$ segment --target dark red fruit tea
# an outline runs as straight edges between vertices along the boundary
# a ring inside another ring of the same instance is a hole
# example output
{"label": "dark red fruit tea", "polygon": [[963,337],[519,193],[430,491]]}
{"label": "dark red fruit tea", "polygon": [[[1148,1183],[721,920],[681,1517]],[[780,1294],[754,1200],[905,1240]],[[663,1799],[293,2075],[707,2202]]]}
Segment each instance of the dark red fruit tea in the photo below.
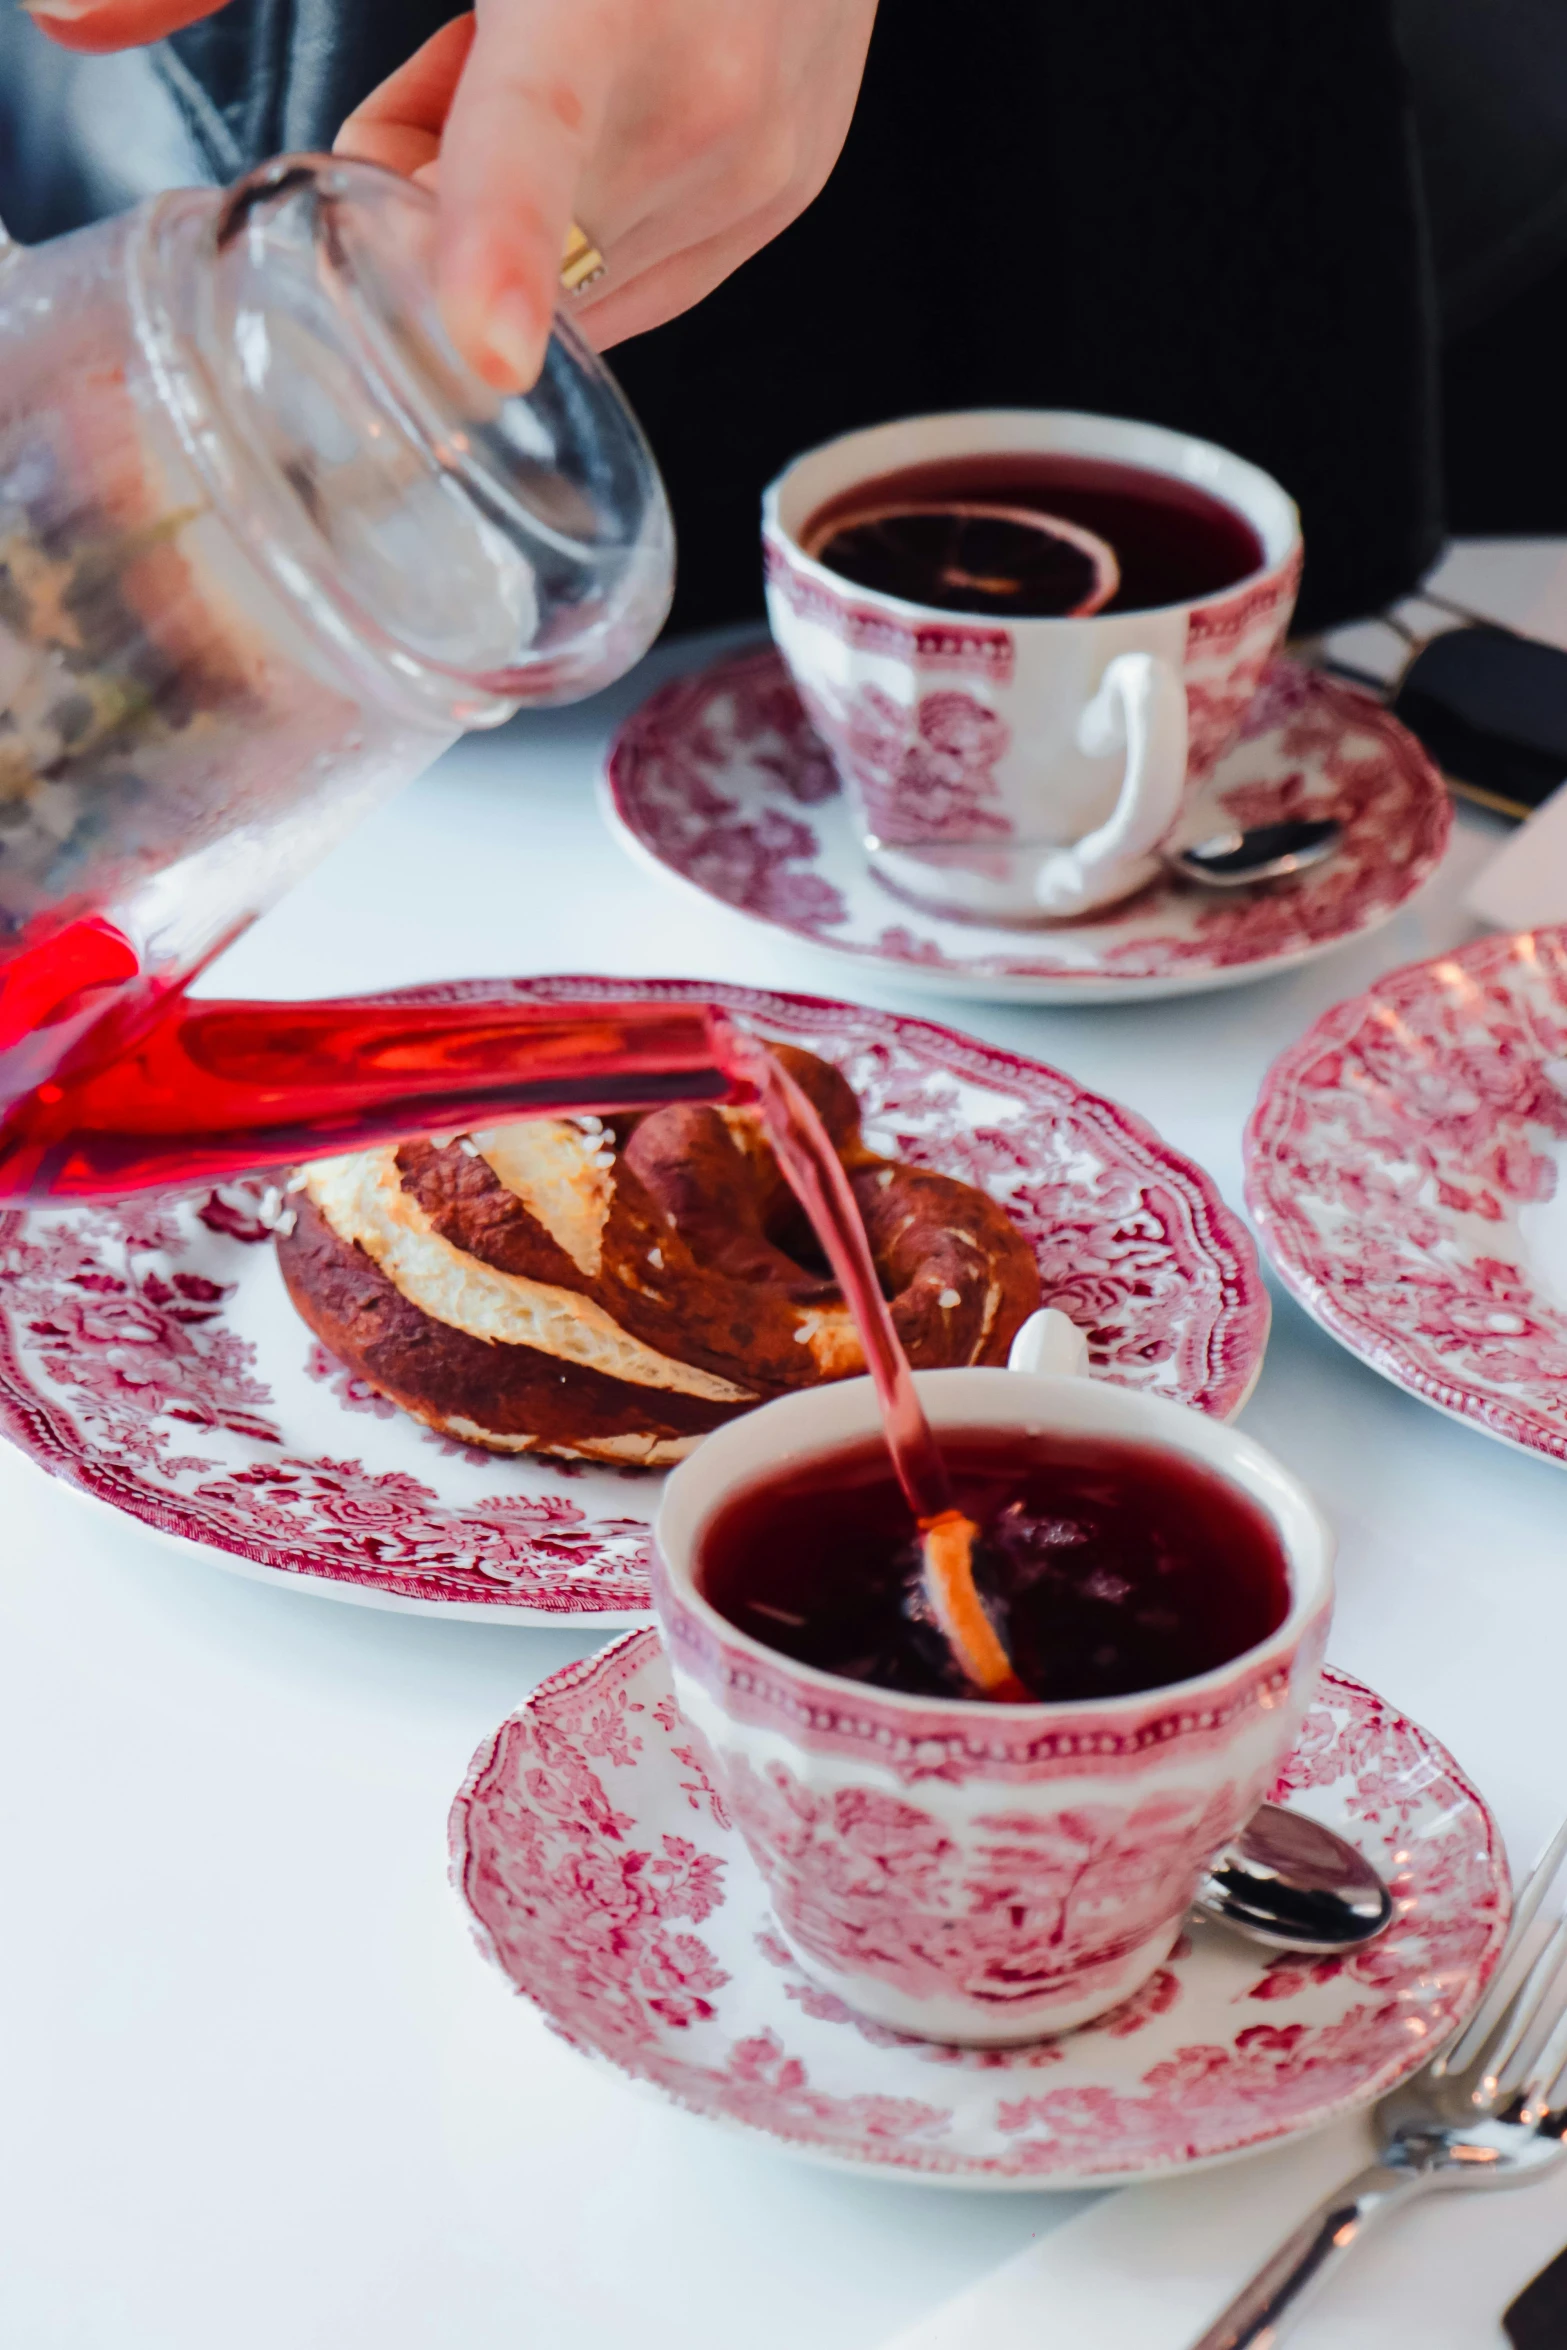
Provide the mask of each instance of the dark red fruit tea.
{"label": "dark red fruit tea", "polygon": [[[944,1432],[940,1442],[956,1505],[982,1528],[975,1558],[975,1583],[1022,1683],[1041,1701],[1105,1698],[1164,1686],[1210,1671],[1269,1637],[1289,1612],[1288,1569],[1281,1541],[1266,1514],[1230,1482],[1177,1453],[1120,1439],[974,1429]],[[834,1451],[740,1492],[712,1517],[700,1540],[696,1576],[705,1596],[734,1626],[796,1661],[882,1688],[942,1697],[970,1695],[939,1632],[921,1611],[919,1545],[882,1441],[873,1439]]]}
{"label": "dark red fruit tea", "polygon": [[[945,591],[939,578],[940,532],[927,545],[913,534],[857,533],[853,517],[901,505],[983,504],[1030,509],[1080,525],[1109,544],[1119,563],[1121,584],[1103,609],[1112,612],[1148,610],[1218,592],[1261,568],[1265,551],[1255,528],[1235,507],[1192,483],[1151,469],[1064,452],[974,454],[922,464],[860,482],[817,509],[800,536],[825,564],[865,587],[944,609],[993,612],[994,596]],[[1041,582],[1039,603],[1013,606],[1019,616],[1066,612],[1069,583]],[[1002,550],[993,547],[989,558],[999,565]],[[967,568],[982,571],[971,550]]]}

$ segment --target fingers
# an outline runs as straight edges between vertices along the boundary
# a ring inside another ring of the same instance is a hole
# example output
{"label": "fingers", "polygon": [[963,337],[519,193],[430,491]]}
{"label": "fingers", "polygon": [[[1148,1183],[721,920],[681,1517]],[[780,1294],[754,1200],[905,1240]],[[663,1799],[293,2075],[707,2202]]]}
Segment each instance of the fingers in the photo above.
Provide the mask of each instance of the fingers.
{"label": "fingers", "polygon": [[584,164],[599,136],[620,11],[613,0],[538,0],[522,11],[502,0],[480,0],[473,44],[451,105],[441,149],[441,307],[453,341],[487,382],[506,392],[532,384],[542,363],[557,298],[560,262]]}
{"label": "fingers", "polygon": [[[357,109],[337,136],[336,151],[440,188],[438,279],[442,312],[456,347],[497,391],[523,390],[537,379],[559,295],[559,270],[569,224],[576,218],[609,256],[609,276],[575,308],[588,337],[602,347],[657,325],[698,301],[796,216],[823,184],[850,121],[876,0],[475,0],[475,11],[447,23]],[[22,0],[55,39],[75,49],[109,49],[154,39],[210,13],[220,0]]]}
{"label": "fingers", "polygon": [[640,271],[627,282],[613,282],[602,291],[587,295],[570,315],[593,348],[603,350],[663,324],[700,302],[788,223],[768,210]]}
{"label": "fingers", "polygon": [[[814,0],[789,0],[766,38],[767,0],[746,0],[737,20],[748,34],[747,56],[734,55],[727,74],[713,71],[720,35],[735,30],[734,10],[719,7],[699,52],[700,68],[685,60],[675,107],[657,97],[639,116],[618,92],[607,139],[586,172],[581,219],[606,231],[610,275],[572,313],[588,340],[600,349],[657,327],[700,301],[795,219],[823,187],[848,131],[875,16],[875,0],[834,0],[827,24],[809,32]],[[684,143],[688,168],[672,168]]]}
{"label": "fingers", "polygon": [[449,22],[383,83],[347,118],[334,143],[335,153],[376,164],[411,177],[428,172],[438,157],[444,125],[475,38],[475,19],[471,13]]}
{"label": "fingers", "polygon": [[223,0],[21,0],[27,12],[57,45],[81,53],[99,53],[147,44],[216,12]]}

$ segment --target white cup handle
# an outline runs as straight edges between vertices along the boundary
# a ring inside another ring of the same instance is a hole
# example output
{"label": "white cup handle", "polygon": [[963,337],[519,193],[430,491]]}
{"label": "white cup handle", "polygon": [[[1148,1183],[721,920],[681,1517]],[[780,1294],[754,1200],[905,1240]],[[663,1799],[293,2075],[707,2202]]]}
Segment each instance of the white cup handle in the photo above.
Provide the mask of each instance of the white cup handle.
{"label": "white cup handle", "polygon": [[1077,747],[1089,757],[1125,753],[1124,781],[1115,808],[1107,821],[1080,841],[1049,856],[1036,874],[1034,894],[1042,911],[1068,917],[1140,888],[1158,869],[1151,852],[1173,827],[1184,797],[1188,742],[1186,694],[1180,674],[1158,654],[1127,651],[1109,661],[1096,694],[1081,714],[1077,730]]}
{"label": "white cup handle", "polygon": [[1040,1309],[1019,1327],[1010,1346],[1007,1368],[1013,1371],[1069,1377],[1088,1377],[1090,1372],[1089,1353],[1086,1338],[1069,1317],[1057,1309]]}

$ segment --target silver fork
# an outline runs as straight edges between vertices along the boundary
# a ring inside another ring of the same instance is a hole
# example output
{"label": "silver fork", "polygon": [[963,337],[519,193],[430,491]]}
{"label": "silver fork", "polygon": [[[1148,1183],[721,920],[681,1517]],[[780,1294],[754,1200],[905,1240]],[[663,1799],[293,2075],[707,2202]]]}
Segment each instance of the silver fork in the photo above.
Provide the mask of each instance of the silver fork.
{"label": "silver fork", "polygon": [[1497,1973],[1471,2020],[1429,2064],[1381,2101],[1374,2111],[1382,2146],[1377,2160],[1323,2202],[1273,2255],[1190,2350],[1271,2350],[1306,2302],[1338,2269],[1369,2227],[1430,2189],[1513,2185],[1539,2176],[1567,2151],[1567,1980],[1558,1982],[1567,1953],[1567,1914],[1562,1917],[1532,1962],[1525,1953],[1527,1934],[1567,1854],[1567,1827],[1562,1823],[1519,1898]]}

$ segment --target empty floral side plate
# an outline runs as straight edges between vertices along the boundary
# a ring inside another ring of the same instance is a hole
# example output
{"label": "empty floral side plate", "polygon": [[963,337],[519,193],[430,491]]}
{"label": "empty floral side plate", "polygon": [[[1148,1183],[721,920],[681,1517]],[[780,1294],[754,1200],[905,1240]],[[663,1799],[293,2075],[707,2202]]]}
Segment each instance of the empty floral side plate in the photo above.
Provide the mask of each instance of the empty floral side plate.
{"label": "empty floral side plate", "polygon": [[1246,1133],[1247,1198],[1264,1246],[1288,1288],[1330,1332],[1375,1369],[1416,1395],[1521,1448],[1567,1462],[1567,928],[1485,939],[1389,975],[1364,994],[1331,1010],[1270,1069]]}

